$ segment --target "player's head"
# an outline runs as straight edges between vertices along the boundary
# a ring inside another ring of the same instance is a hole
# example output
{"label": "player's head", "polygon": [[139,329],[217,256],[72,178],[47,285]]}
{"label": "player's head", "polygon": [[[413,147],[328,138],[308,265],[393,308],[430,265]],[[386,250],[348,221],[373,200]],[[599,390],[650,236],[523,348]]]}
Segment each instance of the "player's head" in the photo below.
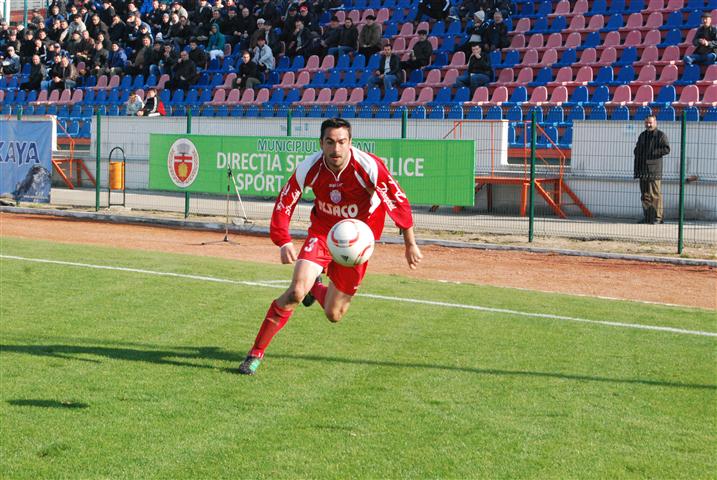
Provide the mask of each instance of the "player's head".
{"label": "player's head", "polygon": [[323,153],[324,159],[329,168],[337,172],[341,170],[350,159],[351,153],[351,126],[349,122],[340,118],[332,118],[324,121],[321,126],[321,130],[320,145]]}

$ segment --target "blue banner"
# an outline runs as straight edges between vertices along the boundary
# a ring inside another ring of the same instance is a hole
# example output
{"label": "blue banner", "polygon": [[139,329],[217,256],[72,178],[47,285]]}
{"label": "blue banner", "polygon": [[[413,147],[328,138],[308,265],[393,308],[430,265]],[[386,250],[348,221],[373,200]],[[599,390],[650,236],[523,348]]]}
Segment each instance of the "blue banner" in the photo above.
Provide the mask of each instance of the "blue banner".
{"label": "blue banner", "polygon": [[0,124],[0,195],[11,195],[16,201],[49,203],[50,198],[51,176],[52,168],[51,164],[53,121],[30,121],[2,120]]}

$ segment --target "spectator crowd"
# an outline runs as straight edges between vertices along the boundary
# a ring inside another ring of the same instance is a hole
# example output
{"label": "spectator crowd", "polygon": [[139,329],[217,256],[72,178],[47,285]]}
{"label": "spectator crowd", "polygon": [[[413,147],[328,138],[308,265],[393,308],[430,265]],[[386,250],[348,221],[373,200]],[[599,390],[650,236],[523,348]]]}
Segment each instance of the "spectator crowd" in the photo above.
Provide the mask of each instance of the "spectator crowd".
{"label": "spectator crowd", "polygon": [[[157,0],[114,1],[106,0],[53,0],[44,17],[36,10],[30,12],[27,26],[10,27],[5,21],[0,21],[0,74],[20,73],[26,64],[30,65],[28,75],[19,88],[27,90],[55,90],[86,86],[89,76],[118,75],[170,76],[165,88],[187,90],[198,81],[200,73],[214,61],[220,65],[230,52],[237,52],[235,89],[251,88],[266,81],[268,73],[274,69],[280,56],[340,55],[361,53],[367,57],[379,52],[383,55],[379,68],[367,86],[394,87],[404,81],[403,73],[430,66],[434,52],[425,30],[417,31],[418,40],[404,62],[392,51],[389,39],[383,38],[383,27],[372,14],[359,29],[347,15],[342,25],[331,10],[344,6],[341,0],[214,0],[161,1]],[[420,0],[414,24],[422,20],[456,21],[468,26],[466,41],[454,49],[466,52],[469,70],[456,83],[474,88],[494,80],[487,53],[508,46],[508,29],[503,19],[511,15],[512,3],[505,0],[464,0],[458,5],[452,5],[450,0]],[[133,114],[161,114],[148,91],[146,100],[133,95],[126,110]],[[323,17],[331,19],[323,26],[318,19]]]}

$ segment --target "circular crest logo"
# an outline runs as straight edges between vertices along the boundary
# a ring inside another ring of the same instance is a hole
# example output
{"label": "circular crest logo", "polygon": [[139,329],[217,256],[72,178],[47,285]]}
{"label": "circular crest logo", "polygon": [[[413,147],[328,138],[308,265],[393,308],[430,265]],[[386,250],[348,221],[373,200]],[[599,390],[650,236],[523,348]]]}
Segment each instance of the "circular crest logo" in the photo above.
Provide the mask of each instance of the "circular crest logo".
{"label": "circular crest logo", "polygon": [[340,191],[336,189],[330,191],[330,197],[331,201],[335,204],[337,204],[341,202],[342,196]]}
{"label": "circular crest logo", "polygon": [[167,161],[168,171],[170,177],[175,185],[181,188],[185,188],[191,185],[197,177],[199,169],[199,154],[195,146],[190,139],[180,138],[173,143],[169,150]]}

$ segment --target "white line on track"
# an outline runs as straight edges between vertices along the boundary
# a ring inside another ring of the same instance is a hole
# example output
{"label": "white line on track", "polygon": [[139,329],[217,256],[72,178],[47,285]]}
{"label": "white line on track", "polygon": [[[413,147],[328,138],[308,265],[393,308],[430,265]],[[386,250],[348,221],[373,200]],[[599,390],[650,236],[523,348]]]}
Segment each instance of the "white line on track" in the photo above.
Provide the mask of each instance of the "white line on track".
{"label": "white line on track", "polygon": [[[363,293],[356,296],[388,301],[409,303],[451,308],[512,315],[553,320],[575,322],[614,327],[666,332],[678,334],[712,337],[717,337],[717,332],[690,330],[661,326],[647,325],[601,320],[593,320],[576,317],[529,312],[490,307],[399,297]],[[4,259],[78,267],[162,276],[220,283],[280,289],[285,288],[286,282],[281,285],[276,281],[240,281],[208,276],[175,273],[106,265],[101,265],[17,256],[0,254],[0,258]]]}

